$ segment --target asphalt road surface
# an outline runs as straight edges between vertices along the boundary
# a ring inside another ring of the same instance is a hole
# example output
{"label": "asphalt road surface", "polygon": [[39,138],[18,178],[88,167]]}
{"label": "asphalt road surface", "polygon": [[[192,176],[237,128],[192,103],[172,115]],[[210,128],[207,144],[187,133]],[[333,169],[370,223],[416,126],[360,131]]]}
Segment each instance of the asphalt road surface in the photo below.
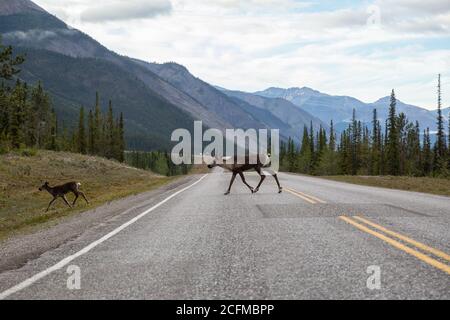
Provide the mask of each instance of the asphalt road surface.
{"label": "asphalt road surface", "polygon": [[[86,230],[83,234],[29,262],[19,269],[7,271],[0,274],[0,298],[7,299],[450,299],[450,198],[416,193],[360,186],[295,175],[280,174],[280,179],[285,191],[278,195],[275,181],[269,176],[258,194],[251,194],[238,177],[230,195],[224,196],[230,177],[219,169],[205,176],[193,176],[191,180],[173,190],[168,191],[125,213]],[[254,174],[247,173],[247,181],[255,187],[259,178]]]}

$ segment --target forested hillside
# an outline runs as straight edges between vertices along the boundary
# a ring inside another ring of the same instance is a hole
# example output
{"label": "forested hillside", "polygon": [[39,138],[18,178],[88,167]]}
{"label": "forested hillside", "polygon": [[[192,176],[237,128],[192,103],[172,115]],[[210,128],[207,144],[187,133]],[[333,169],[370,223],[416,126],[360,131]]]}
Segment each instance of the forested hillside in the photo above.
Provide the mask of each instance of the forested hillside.
{"label": "forested hillside", "polygon": [[93,99],[97,91],[100,92],[100,103],[103,112],[107,112],[108,100],[114,101],[115,109],[123,113],[127,125],[126,136],[128,147],[132,149],[163,149],[170,145],[170,135],[173,130],[180,127],[190,129],[193,125],[193,119],[187,114],[153,94],[148,89],[145,84],[129,73],[125,72],[114,64],[105,60],[90,58],[74,58],[64,55],[44,50],[17,48],[17,52],[26,53],[26,59],[20,76],[23,80],[33,83],[40,80],[45,84],[46,88],[54,98],[55,110],[68,125],[76,125],[75,119],[78,114],[80,106],[94,108]]}

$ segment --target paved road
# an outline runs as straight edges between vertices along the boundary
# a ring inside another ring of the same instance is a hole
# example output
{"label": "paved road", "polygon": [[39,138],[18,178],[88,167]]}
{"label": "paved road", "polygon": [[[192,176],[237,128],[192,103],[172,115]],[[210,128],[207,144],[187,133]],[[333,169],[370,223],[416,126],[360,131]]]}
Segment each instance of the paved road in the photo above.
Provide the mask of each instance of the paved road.
{"label": "paved road", "polygon": [[[202,176],[196,176],[189,182],[152,199],[143,207],[128,212],[87,230],[80,236],[54,250],[49,251],[19,269],[0,274],[0,297],[11,299],[361,299],[450,299],[450,198],[352,185],[303,176],[280,174],[280,180],[286,191],[279,195],[274,181],[269,177],[258,194],[251,195],[238,178],[229,196],[223,195],[230,177],[219,169],[197,181]],[[68,266],[78,266],[81,274],[80,290],[68,290]],[[258,178],[253,174],[247,174],[249,183],[255,186]]]}

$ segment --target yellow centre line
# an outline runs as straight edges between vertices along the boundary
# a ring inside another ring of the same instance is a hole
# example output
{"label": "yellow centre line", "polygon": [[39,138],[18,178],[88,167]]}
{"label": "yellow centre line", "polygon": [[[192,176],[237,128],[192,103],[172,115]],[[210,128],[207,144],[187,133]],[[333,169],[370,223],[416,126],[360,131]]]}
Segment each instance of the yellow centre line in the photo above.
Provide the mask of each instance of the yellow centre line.
{"label": "yellow centre line", "polygon": [[365,223],[370,226],[379,230],[387,234],[397,238],[401,240],[411,244],[416,247],[424,251],[426,251],[436,256],[446,260],[450,262],[450,255],[446,254],[446,253],[428,246],[424,244],[407,237],[396,232],[390,230],[366,219],[355,215],[354,219],[356,219]]}
{"label": "yellow centre line", "polygon": [[305,197],[307,197],[319,203],[326,203],[326,202],[318,198],[311,195],[306,194],[296,190],[291,190],[294,191],[296,193]]}
{"label": "yellow centre line", "polygon": [[434,259],[401,243],[388,237],[365,226],[351,219],[350,217],[340,216],[339,218],[344,221],[352,225],[362,231],[372,235],[382,240],[396,248],[405,252],[432,266],[441,270],[450,275],[450,266],[449,266]]}
{"label": "yellow centre line", "polygon": [[312,204],[316,204],[317,202],[314,200],[304,196],[300,194],[295,191],[288,188],[285,188],[286,191],[306,201]]}
{"label": "yellow centre line", "polygon": [[325,201],[311,195],[289,188],[285,188],[285,190],[296,196],[301,198],[308,202],[313,204],[320,203],[326,203]]}

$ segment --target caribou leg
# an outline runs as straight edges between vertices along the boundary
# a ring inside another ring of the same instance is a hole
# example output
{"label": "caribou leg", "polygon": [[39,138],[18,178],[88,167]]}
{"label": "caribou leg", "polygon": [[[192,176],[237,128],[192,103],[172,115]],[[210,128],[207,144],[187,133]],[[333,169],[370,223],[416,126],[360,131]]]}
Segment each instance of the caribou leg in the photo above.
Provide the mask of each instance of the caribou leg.
{"label": "caribou leg", "polygon": [[55,201],[57,198],[58,197],[54,197],[50,202],[47,208],[46,212],[48,212],[51,206]]}
{"label": "caribou leg", "polygon": [[83,197],[87,204],[89,204],[89,202],[84,193],[80,191],[79,190],[79,194]]}
{"label": "caribou leg", "polygon": [[87,204],[89,204],[89,202],[84,193],[80,191],[76,192],[78,193],[74,193],[76,197],[75,198],[72,205],[76,205],[75,204],[81,194],[82,198],[83,197]]}
{"label": "caribou leg", "polygon": [[260,187],[265,179],[266,178],[265,175],[262,174],[261,170],[262,169],[258,167],[254,169],[256,170],[255,171],[260,175],[261,179],[257,187],[255,188],[254,193],[257,193],[258,192]]}
{"label": "caribou leg", "polygon": [[237,173],[233,172],[229,187],[227,191],[226,190],[225,195],[229,195],[231,191],[231,188],[233,184],[236,177]]}
{"label": "caribou leg", "polygon": [[79,194],[78,193],[74,193],[75,197],[74,202],[73,200],[72,206],[75,206],[76,202],[79,197]]}
{"label": "caribou leg", "polygon": [[81,196],[83,197],[87,204],[89,204],[88,198],[87,200],[85,193],[84,195],[84,192],[78,191],[77,198],[80,196]]}
{"label": "caribou leg", "polygon": [[62,196],[61,197],[68,206],[72,209],[72,207],[65,196],[64,195]]}
{"label": "caribou leg", "polygon": [[239,174],[244,184],[249,188],[252,193],[254,192],[253,186],[252,188],[247,182],[246,182],[244,174],[241,172],[239,172]]}
{"label": "caribou leg", "polygon": [[278,179],[277,174],[273,173],[275,174],[272,175],[275,179],[279,189],[279,193],[282,193],[283,188],[282,188]]}

